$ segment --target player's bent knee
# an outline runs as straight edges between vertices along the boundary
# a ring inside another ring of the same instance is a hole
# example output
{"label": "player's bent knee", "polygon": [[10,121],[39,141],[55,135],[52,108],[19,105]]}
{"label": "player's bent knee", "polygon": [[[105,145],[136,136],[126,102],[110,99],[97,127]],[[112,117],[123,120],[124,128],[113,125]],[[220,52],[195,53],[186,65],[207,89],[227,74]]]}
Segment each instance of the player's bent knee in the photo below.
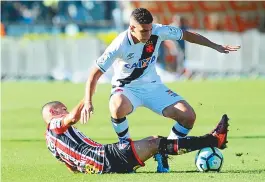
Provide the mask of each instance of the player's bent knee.
{"label": "player's bent knee", "polygon": [[188,123],[192,126],[194,125],[196,118],[196,114],[193,110],[189,112],[187,118]]}
{"label": "player's bent knee", "polygon": [[177,105],[177,107],[175,106],[171,106],[167,108],[163,111],[163,115],[166,117],[173,119],[177,121],[185,127],[190,128],[192,128],[194,124],[196,119],[196,115],[192,107],[187,104],[183,105],[181,102],[181,105]]}
{"label": "player's bent knee", "polygon": [[132,111],[132,105],[128,98],[126,96],[122,95],[113,95],[110,100],[109,109],[110,107],[111,116],[114,118],[120,118],[124,117]]}
{"label": "player's bent knee", "polygon": [[110,107],[111,115],[112,117],[117,119],[118,118],[122,118],[126,116],[130,111],[129,111],[128,107],[127,107],[124,105],[118,105],[117,107],[117,105],[114,107]]}
{"label": "player's bent knee", "polygon": [[186,127],[191,129],[191,127],[192,129],[196,119],[196,114],[192,108],[191,108],[187,110],[183,113],[183,114],[182,118],[178,119],[181,121],[178,121]]}

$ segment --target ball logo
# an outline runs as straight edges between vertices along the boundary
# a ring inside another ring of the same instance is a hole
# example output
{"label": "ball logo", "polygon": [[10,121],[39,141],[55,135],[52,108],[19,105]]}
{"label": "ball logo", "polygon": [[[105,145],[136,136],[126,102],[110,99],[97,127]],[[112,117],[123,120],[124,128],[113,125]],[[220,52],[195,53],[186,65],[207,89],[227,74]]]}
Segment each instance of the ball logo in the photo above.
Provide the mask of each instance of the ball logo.
{"label": "ball logo", "polygon": [[218,163],[215,159],[213,162],[212,160],[212,165],[217,165]]}

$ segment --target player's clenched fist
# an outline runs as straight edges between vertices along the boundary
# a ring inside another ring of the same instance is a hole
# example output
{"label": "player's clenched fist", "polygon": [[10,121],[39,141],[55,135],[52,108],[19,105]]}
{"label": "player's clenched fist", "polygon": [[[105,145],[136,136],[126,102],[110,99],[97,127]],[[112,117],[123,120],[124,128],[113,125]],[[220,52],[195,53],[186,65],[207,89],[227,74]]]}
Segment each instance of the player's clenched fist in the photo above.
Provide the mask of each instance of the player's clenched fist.
{"label": "player's clenched fist", "polygon": [[84,106],[81,112],[81,123],[84,124],[90,119],[91,115],[92,114],[93,114],[94,109],[93,107],[92,102],[86,102],[85,101]]}

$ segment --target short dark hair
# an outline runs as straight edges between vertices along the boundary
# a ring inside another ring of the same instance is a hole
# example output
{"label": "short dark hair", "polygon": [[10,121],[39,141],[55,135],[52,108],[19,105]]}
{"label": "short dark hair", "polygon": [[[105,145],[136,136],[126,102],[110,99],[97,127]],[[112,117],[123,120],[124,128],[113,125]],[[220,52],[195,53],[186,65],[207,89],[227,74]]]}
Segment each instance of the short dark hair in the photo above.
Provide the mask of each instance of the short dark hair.
{"label": "short dark hair", "polygon": [[58,101],[53,101],[49,102],[43,105],[41,110],[42,114],[43,112],[46,107],[53,106],[58,104],[62,104],[62,102]]}
{"label": "short dark hair", "polygon": [[153,18],[152,15],[147,9],[143,8],[139,8],[135,9],[132,13],[131,16],[132,17],[140,24],[149,24],[153,22]]}

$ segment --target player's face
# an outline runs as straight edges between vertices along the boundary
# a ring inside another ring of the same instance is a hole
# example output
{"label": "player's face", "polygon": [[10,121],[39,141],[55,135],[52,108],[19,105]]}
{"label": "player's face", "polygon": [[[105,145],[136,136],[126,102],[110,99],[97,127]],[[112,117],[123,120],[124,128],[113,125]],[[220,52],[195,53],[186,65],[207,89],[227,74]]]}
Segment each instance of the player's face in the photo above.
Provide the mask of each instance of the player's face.
{"label": "player's face", "polygon": [[133,34],[138,40],[139,41],[143,43],[146,43],[150,38],[152,31],[152,23],[148,24],[133,24],[135,25],[131,26],[131,30]]}
{"label": "player's face", "polygon": [[63,104],[58,104],[58,105],[52,108],[50,109],[52,110],[50,110],[53,116],[60,115],[65,115],[69,113],[67,110],[66,106]]}

